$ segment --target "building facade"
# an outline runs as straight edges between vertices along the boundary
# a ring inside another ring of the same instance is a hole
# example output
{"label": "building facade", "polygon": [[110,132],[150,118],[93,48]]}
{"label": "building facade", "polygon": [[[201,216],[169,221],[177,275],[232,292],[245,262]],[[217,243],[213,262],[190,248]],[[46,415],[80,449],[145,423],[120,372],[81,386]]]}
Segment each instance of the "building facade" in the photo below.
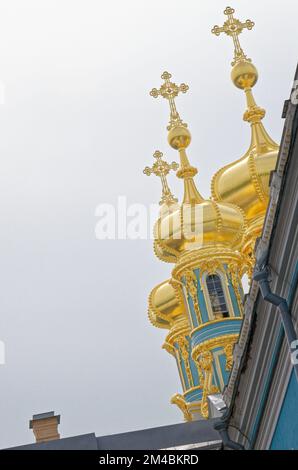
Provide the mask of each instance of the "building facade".
{"label": "building facade", "polygon": [[298,343],[297,339],[298,323],[298,231],[297,227],[298,213],[298,137],[297,86],[298,74],[297,70],[291,97],[285,104],[283,115],[285,122],[277,165],[271,177],[270,190],[270,201],[266,216],[262,235],[256,246],[256,263],[252,284],[244,306],[244,320],[238,344],[235,346],[233,370],[223,396],[227,406],[225,421],[231,439],[248,449],[298,449]]}

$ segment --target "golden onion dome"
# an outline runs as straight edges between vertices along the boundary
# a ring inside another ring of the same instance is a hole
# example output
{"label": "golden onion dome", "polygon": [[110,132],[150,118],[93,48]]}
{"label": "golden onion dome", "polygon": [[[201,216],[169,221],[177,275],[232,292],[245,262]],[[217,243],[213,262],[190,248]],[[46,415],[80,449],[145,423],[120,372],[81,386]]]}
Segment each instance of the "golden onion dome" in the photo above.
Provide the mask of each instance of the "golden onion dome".
{"label": "golden onion dome", "polygon": [[249,225],[253,226],[259,218],[263,219],[265,214],[269,198],[269,182],[270,174],[275,168],[279,147],[269,136],[260,121],[250,121],[261,115],[260,108],[246,110],[250,114],[246,120],[251,122],[252,134],[251,143],[246,153],[239,159],[229,164],[218,170],[212,178],[211,189],[212,195],[215,200],[237,204],[242,208],[245,214]]}
{"label": "golden onion dome", "polygon": [[[198,250],[209,247],[220,246],[235,250],[239,249],[245,232],[246,222],[243,212],[238,206],[228,203],[222,203],[209,199],[204,199],[198,191],[193,178],[197,172],[196,168],[190,165],[185,149],[191,139],[189,130],[187,130],[188,140],[184,139],[186,129],[178,126],[175,130],[175,140],[173,146],[179,150],[180,158],[180,166],[177,172],[177,176],[184,180],[184,195],[183,202],[180,206],[170,191],[166,181],[164,181],[163,188],[169,196],[165,202],[165,193],[162,193],[160,215],[154,227],[154,247],[156,256],[161,260],[175,263],[180,256],[192,250]],[[161,161],[159,165],[170,166],[165,161]],[[147,166],[144,173],[149,174],[149,170]],[[171,136],[172,130],[168,132]]]}
{"label": "golden onion dome", "polygon": [[270,173],[275,169],[279,146],[269,136],[261,122],[265,115],[265,111],[256,104],[252,92],[252,88],[258,80],[258,73],[256,68],[249,58],[244,54],[239,42],[239,35],[245,28],[251,30],[255,24],[250,20],[243,22],[233,17],[234,9],[227,7],[223,13],[228,17],[222,27],[215,25],[211,32],[218,36],[223,33],[233,38],[234,46],[234,59],[232,63],[231,79],[237,88],[244,90],[246,96],[247,108],[243,116],[244,121],[249,122],[251,127],[251,142],[247,151],[242,157],[218,170],[212,178],[211,189],[212,197],[219,202],[225,202],[236,204],[244,211],[247,221],[247,228],[245,236],[246,241],[243,245],[242,252],[246,252],[251,256],[256,237],[260,236],[269,199],[269,183]]}
{"label": "golden onion dome", "polygon": [[[235,85],[239,88],[244,89],[247,103],[247,108],[243,116],[244,120],[250,123],[251,127],[251,142],[249,147],[245,154],[239,159],[223,167],[216,172],[212,179],[211,188],[212,196],[215,200],[227,202],[238,205],[244,211],[248,224],[248,230],[258,227],[263,225],[263,221],[269,199],[269,182],[270,174],[275,168],[279,147],[271,138],[266,131],[261,121],[265,115],[265,110],[259,107],[256,103],[252,94],[251,88],[245,86],[248,84],[254,85],[256,78],[253,73],[249,74],[246,65],[252,66],[250,62],[241,61],[234,65],[232,75]],[[234,69],[238,69],[237,74],[233,72]]]}
{"label": "golden onion dome", "polygon": [[175,162],[171,164],[161,161],[159,167],[164,169],[158,172],[154,171],[154,164],[152,168],[146,167],[144,173],[149,174],[154,173],[161,178],[163,193],[160,203],[161,207],[160,215],[154,227],[154,248],[156,256],[161,260],[175,263],[180,256],[190,251],[217,246],[236,250],[240,247],[246,227],[245,217],[241,209],[234,204],[218,202],[210,199],[204,199],[198,191],[193,178],[197,173],[197,169],[191,165],[185,152],[191,141],[191,134],[186,125],[182,120],[176,108],[174,99],[180,91],[184,93],[189,89],[184,83],[179,86],[170,81],[171,75],[167,72],[163,72],[162,77],[165,82],[158,91],[155,87],[151,92],[151,96],[156,97],[160,95],[168,100],[170,105],[170,121],[168,127],[168,141],[171,147],[179,152],[180,164],[176,176],[184,181],[184,195],[182,204],[179,206],[169,189],[165,177],[171,169],[177,169]]}
{"label": "golden onion dome", "polygon": [[149,307],[148,311],[149,319],[154,326],[161,328],[170,329],[175,322],[182,320],[185,316],[185,312],[183,306],[183,301],[178,291],[175,290],[170,280],[167,280],[153,288],[150,294],[148,303]]}
{"label": "golden onion dome", "polygon": [[194,204],[183,203],[179,208],[174,211],[162,215],[156,222],[154,231],[155,241],[155,254],[161,260],[175,263],[180,256],[190,251],[219,246],[237,250],[239,249],[245,232],[246,225],[245,218],[241,210],[233,204],[219,203],[209,199],[205,200]]}

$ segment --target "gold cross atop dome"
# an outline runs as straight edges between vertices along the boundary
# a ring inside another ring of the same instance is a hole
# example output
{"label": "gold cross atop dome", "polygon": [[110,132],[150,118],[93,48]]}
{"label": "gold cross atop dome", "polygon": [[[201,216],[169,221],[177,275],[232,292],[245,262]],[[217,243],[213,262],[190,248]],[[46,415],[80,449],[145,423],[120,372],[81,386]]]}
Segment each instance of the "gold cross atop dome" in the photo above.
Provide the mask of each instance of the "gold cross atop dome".
{"label": "gold cross atop dome", "polygon": [[169,80],[173,77],[169,72],[164,72],[161,76],[164,82],[159,89],[155,88],[151,89],[150,95],[155,98],[161,96],[169,101],[170,111],[170,121],[167,130],[171,130],[172,128],[180,126],[187,127],[187,123],[183,123],[176,108],[175,102],[175,98],[178,96],[179,92],[186,93],[190,87],[184,83],[177,85]]}
{"label": "gold cross atop dome", "polygon": [[215,25],[211,31],[214,34],[218,36],[222,33],[224,33],[231,37],[232,37],[234,45],[234,59],[232,63],[231,79],[236,87],[245,90],[251,89],[256,83],[258,79],[258,72],[251,60],[244,53],[239,41],[239,36],[244,29],[251,30],[254,26],[254,22],[247,20],[243,22],[233,17],[235,10],[228,6],[224,11],[224,13],[228,18],[222,26]]}
{"label": "gold cross atop dome", "polygon": [[191,135],[187,127],[187,124],[182,121],[175,105],[175,98],[178,96],[179,92],[186,93],[190,87],[184,83],[177,85],[170,80],[172,76],[169,72],[164,72],[161,76],[164,82],[159,89],[153,88],[149,94],[155,98],[161,96],[169,101],[170,109],[170,121],[167,127],[168,133],[168,144],[174,149],[179,151],[180,161],[180,167],[176,174],[178,178],[182,178],[184,181],[184,193],[183,204],[199,203],[203,200],[196,187],[193,178],[197,174],[197,169],[190,165],[188,158],[186,154],[186,149],[189,145],[191,141]]}
{"label": "gold cross atop dome", "polygon": [[178,200],[174,197],[169,188],[168,183],[166,177],[171,170],[177,171],[179,165],[175,162],[169,163],[162,159],[163,153],[158,150],[156,150],[153,155],[156,160],[152,167],[146,167],[142,172],[148,176],[150,176],[152,173],[157,176],[160,177],[162,185],[162,195],[159,205],[176,203]]}
{"label": "gold cross atop dome", "polygon": [[254,27],[255,23],[248,19],[244,22],[242,22],[234,17],[233,15],[235,11],[232,7],[227,7],[224,11],[224,13],[228,18],[221,27],[216,24],[211,31],[214,34],[218,36],[222,33],[224,33],[232,37],[234,45],[234,59],[231,66],[233,66],[240,61],[251,61],[246,56],[240,44],[239,40],[239,36],[244,29],[250,30]]}

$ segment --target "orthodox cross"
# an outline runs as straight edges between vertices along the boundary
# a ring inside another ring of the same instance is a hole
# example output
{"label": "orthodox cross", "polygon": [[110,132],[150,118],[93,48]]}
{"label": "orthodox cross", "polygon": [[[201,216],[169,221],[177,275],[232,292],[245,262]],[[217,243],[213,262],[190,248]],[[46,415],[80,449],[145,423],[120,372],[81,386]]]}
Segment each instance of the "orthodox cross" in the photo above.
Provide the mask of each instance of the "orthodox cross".
{"label": "orthodox cross", "polygon": [[233,15],[235,11],[232,7],[227,7],[224,11],[224,13],[228,18],[221,27],[216,24],[211,31],[214,34],[218,36],[222,33],[224,33],[232,37],[234,45],[234,59],[232,63],[232,67],[238,62],[242,60],[246,60],[251,61],[245,55],[243,50],[240,45],[239,36],[244,28],[250,30],[254,27],[255,23],[248,19],[244,23],[234,17]]}
{"label": "orthodox cross", "polygon": [[161,76],[164,82],[159,89],[153,88],[150,93],[152,97],[156,98],[160,95],[161,96],[169,101],[170,111],[170,122],[167,128],[169,130],[175,127],[180,126],[187,127],[187,124],[183,123],[176,108],[175,102],[175,98],[178,96],[179,92],[186,93],[189,89],[188,85],[183,83],[179,86],[172,82],[170,80],[172,76],[169,72],[164,72]]}
{"label": "orthodox cross", "polygon": [[162,159],[163,153],[157,150],[153,155],[156,160],[151,168],[147,166],[142,172],[148,176],[150,176],[152,173],[157,176],[160,177],[162,185],[162,196],[160,201],[160,205],[164,204],[169,204],[177,202],[177,200],[172,194],[169,188],[166,177],[171,170],[177,170],[179,165],[175,161],[170,164],[163,160]]}

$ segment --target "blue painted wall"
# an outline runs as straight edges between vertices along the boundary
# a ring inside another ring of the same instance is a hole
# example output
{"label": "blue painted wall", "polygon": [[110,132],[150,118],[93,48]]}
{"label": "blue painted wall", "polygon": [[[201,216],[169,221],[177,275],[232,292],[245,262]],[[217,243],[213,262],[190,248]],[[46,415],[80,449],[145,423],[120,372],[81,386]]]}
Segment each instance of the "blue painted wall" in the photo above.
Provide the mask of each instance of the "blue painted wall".
{"label": "blue painted wall", "polygon": [[271,444],[270,449],[275,450],[298,449],[298,384],[294,372],[292,372],[290,380],[280,414],[275,431]]}

